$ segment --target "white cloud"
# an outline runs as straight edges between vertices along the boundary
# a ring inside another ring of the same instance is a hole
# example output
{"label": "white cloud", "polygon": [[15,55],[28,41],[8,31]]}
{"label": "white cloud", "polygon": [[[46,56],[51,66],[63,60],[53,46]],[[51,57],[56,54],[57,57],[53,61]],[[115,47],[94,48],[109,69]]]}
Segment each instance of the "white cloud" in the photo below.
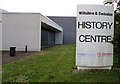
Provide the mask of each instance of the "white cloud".
{"label": "white cloud", "polygon": [[75,16],[76,14],[77,3],[78,4],[102,4],[103,0],[1,0],[2,2],[1,8],[11,12],[39,12],[43,14],[44,15],[54,15],[61,16],[59,15],[66,16]]}

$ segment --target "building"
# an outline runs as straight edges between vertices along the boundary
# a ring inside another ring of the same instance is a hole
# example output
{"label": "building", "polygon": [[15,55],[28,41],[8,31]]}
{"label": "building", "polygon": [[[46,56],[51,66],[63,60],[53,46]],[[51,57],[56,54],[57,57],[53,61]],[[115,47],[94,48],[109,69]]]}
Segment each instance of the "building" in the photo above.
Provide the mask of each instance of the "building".
{"label": "building", "polygon": [[59,25],[63,28],[63,44],[76,44],[76,17],[70,16],[48,16],[48,17]]}
{"label": "building", "polygon": [[11,46],[15,46],[17,51],[24,51],[27,44],[28,48],[28,51],[40,51],[42,47],[50,45],[59,44],[63,44],[63,28],[47,17],[46,17],[39,13],[17,13],[3,12],[2,15],[2,51],[9,51]]}

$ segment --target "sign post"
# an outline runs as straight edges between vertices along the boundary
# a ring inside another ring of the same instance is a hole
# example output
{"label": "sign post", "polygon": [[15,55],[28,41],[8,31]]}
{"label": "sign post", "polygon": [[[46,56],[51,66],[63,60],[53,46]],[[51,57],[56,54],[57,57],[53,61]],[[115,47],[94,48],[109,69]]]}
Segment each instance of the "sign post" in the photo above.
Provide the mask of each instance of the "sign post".
{"label": "sign post", "polygon": [[76,35],[76,64],[78,69],[111,69],[111,68],[113,65],[113,44],[109,43],[112,41],[114,33],[114,10],[113,6],[95,5],[78,5],[77,8],[77,18]]}

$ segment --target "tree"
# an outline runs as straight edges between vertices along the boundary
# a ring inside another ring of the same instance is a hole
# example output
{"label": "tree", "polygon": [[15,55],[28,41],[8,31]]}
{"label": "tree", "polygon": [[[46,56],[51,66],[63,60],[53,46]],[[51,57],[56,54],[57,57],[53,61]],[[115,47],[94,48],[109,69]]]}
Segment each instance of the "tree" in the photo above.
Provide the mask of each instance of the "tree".
{"label": "tree", "polygon": [[113,42],[114,46],[114,53],[116,57],[117,55],[118,61],[117,67],[119,67],[120,69],[120,0],[117,4],[117,9],[115,11],[115,21],[114,34],[114,38]]}
{"label": "tree", "polygon": [[106,5],[113,6],[115,2],[117,3],[117,7],[115,11],[115,17],[114,21],[115,19],[114,24],[114,37],[112,42],[114,45],[114,57],[116,57],[118,59],[116,64],[114,65],[120,68],[120,0],[119,1],[117,0],[104,0],[104,5]]}
{"label": "tree", "polygon": [[117,3],[117,0],[104,0],[103,4],[104,2],[104,5],[108,4],[109,6],[112,5],[113,7],[114,3]]}

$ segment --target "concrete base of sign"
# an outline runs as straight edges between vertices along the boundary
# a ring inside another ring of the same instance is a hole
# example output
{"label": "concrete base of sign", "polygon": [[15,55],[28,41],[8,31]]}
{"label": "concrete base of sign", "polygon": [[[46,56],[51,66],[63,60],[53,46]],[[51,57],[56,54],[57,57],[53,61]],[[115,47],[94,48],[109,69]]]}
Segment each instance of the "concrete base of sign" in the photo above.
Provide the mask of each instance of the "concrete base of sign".
{"label": "concrete base of sign", "polygon": [[107,66],[103,67],[105,66],[100,67],[96,67],[92,66],[94,67],[90,66],[81,66],[77,67],[78,70],[85,69],[106,69],[111,70],[112,67],[111,66]]}

